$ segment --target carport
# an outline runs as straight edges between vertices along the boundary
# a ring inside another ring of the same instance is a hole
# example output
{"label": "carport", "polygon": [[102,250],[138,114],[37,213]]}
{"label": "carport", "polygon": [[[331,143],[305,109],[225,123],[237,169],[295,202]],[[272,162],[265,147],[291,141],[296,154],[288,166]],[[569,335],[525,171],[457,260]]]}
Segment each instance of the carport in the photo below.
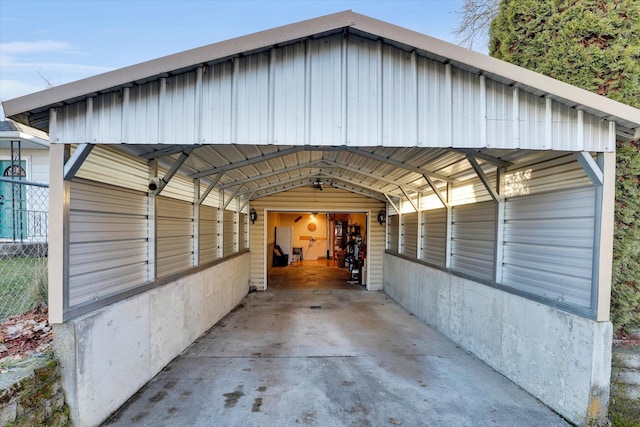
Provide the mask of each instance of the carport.
{"label": "carport", "polygon": [[4,109],[9,118],[49,132],[51,145],[49,281],[50,312],[72,417],[80,426],[99,423],[239,302],[252,286],[264,291],[269,253],[274,242],[264,220],[276,212],[363,212],[367,214],[366,289],[382,290],[406,308],[571,421],[580,424],[604,416],[608,404],[612,331],[609,319],[616,141],[640,138],[640,111],[535,73],[429,37],[348,11],[190,50],[5,102]]}

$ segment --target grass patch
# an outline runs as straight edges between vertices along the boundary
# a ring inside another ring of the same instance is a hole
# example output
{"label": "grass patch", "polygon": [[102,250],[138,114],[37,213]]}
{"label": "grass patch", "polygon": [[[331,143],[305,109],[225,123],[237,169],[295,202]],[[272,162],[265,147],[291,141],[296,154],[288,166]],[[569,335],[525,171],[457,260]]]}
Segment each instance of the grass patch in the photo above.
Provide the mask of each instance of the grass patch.
{"label": "grass patch", "polygon": [[47,271],[47,258],[21,258],[17,257],[8,259],[0,260],[0,321],[1,321],[13,315],[21,314],[36,307],[41,306],[46,307],[47,299],[47,288],[48,284]]}

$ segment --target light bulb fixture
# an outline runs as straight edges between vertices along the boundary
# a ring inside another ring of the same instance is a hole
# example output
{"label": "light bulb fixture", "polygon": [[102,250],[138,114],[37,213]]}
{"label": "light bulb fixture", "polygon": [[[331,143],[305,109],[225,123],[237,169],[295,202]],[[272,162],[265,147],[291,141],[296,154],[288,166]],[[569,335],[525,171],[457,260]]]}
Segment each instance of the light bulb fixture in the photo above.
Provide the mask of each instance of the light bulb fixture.
{"label": "light bulb fixture", "polygon": [[258,215],[255,209],[253,208],[250,209],[249,217],[252,223],[253,225],[258,218]]}
{"label": "light bulb fixture", "polygon": [[382,224],[386,223],[386,212],[383,208],[382,210],[380,210],[377,216],[377,219],[380,225],[384,225]]}

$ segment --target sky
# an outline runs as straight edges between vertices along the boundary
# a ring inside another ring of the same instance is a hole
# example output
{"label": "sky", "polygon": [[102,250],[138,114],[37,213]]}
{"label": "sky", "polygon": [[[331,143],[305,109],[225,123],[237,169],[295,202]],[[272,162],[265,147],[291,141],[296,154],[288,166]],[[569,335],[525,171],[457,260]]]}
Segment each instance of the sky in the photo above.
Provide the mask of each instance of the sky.
{"label": "sky", "polygon": [[[6,100],[148,60],[263,30],[345,10],[349,10],[455,43],[455,31],[464,0],[324,1],[291,1],[151,0],[0,0],[0,100]],[[0,120],[5,118],[0,110]]]}

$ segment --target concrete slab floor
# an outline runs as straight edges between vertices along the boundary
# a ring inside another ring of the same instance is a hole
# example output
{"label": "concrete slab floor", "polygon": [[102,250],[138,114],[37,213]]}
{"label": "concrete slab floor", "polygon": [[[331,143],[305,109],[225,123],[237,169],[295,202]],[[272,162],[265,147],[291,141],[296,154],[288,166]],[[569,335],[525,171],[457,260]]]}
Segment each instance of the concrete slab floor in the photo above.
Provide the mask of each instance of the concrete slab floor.
{"label": "concrete slab floor", "polygon": [[277,290],[249,294],[239,306],[174,360],[104,424],[110,426],[388,426],[567,426],[566,422],[537,400],[501,375],[407,312],[382,292],[356,292],[345,290]]}

